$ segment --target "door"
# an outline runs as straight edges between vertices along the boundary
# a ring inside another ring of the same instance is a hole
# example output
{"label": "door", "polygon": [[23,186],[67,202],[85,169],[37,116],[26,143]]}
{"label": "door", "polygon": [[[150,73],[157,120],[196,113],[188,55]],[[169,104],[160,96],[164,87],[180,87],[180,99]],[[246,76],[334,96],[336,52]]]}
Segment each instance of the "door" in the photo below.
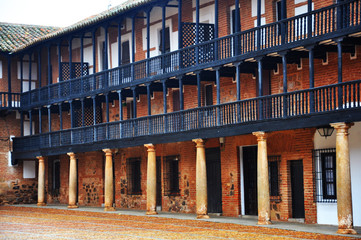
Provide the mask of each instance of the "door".
{"label": "door", "polygon": [[243,165],[244,173],[243,171],[244,181],[244,197],[245,211],[245,215],[258,215],[258,210],[257,187],[257,146],[250,146],[248,147],[243,147]]}
{"label": "door", "polygon": [[207,179],[207,183],[208,205],[208,213],[222,213],[222,196],[221,175],[220,148],[207,148],[206,151],[206,159]]}
{"label": "door", "polygon": [[162,192],[161,185],[162,187],[161,176],[161,159],[162,158],[158,157],[156,159],[156,206],[161,209],[162,203]]}
{"label": "door", "polygon": [[290,169],[291,171],[291,183],[292,205],[292,214],[293,218],[303,218],[305,217],[304,206],[304,195],[303,174],[303,165],[302,160],[297,160],[295,161],[291,161]]}

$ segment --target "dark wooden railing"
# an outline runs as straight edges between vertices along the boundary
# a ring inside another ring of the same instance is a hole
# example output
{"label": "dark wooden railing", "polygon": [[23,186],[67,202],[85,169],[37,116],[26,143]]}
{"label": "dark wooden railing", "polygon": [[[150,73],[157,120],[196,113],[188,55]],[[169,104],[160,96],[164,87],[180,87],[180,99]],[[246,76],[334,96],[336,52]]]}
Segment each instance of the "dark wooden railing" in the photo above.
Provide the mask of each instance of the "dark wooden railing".
{"label": "dark wooden railing", "polygon": [[6,109],[13,108],[20,108],[20,93],[16,93],[0,92],[0,109],[1,109],[8,108]]}
{"label": "dark wooden railing", "polygon": [[150,116],[83,127],[60,131],[46,133],[14,139],[13,147],[15,152],[28,151],[63,146],[68,146],[80,144],[94,143],[107,140],[125,139],[163,134],[169,134],[236,124],[249,123],[265,120],[274,119],[283,119],[326,112],[338,111],[346,109],[361,109],[361,80],[353,81],[310,89],[249,99],[217,105],[197,108],[164,114]]}
{"label": "dark wooden railing", "polygon": [[220,60],[225,60],[251,53],[263,50],[276,48],[286,44],[297,44],[302,46],[303,40],[308,39],[317,38],[317,41],[325,40],[337,33],[341,33],[348,29],[352,29],[361,25],[361,0],[352,0],[333,5],[304,14],[224,37],[216,39],[151,58],[90,75],[54,84],[30,91],[22,94],[21,101],[23,107],[27,107],[47,104],[52,101],[60,100],[66,98],[79,97],[79,94],[88,95],[95,92],[101,92],[108,91],[109,88],[121,88],[123,84],[128,84],[137,80],[145,80],[149,77],[173,72],[176,76],[177,71],[191,67],[202,69],[202,65],[216,63]]}

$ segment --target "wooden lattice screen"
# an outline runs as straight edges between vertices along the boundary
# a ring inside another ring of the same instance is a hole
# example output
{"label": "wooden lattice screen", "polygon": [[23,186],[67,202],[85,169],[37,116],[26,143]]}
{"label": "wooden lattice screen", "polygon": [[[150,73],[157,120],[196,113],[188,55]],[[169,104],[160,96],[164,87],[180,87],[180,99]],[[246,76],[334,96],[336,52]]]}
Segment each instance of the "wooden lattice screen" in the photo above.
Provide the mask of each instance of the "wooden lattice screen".
{"label": "wooden lattice screen", "polygon": [[71,67],[72,68],[70,72],[70,66],[69,62],[62,62],[61,65],[61,74],[60,81],[68,80],[74,78],[76,78],[90,74],[89,73],[89,64],[87,63],[83,63],[83,73],[82,75],[81,67],[81,63],[77,62],[72,62]]}

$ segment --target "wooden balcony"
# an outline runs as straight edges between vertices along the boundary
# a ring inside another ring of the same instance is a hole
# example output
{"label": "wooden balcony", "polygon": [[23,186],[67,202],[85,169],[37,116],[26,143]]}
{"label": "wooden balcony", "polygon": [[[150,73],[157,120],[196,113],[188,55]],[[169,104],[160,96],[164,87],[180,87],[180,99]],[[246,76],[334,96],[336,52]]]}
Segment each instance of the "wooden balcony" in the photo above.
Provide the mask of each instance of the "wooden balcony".
{"label": "wooden balcony", "polygon": [[0,92],[0,110],[11,109],[19,109],[20,107],[20,93],[14,93],[4,92]]}
{"label": "wooden balcony", "polygon": [[304,14],[231,35],[184,48],[179,50],[112,69],[36,89],[22,94],[21,99],[22,109],[27,110],[41,106],[107,92],[158,80],[182,75],[187,73],[224,65],[265,56],[272,53],[286,51],[300,47],[317,44],[334,38],[348,36],[360,32],[361,18],[361,0],[352,0],[333,5]]}
{"label": "wooden balcony", "polygon": [[13,145],[14,157],[33,157],[37,154],[54,155],[74,151],[78,152],[100,150],[104,148],[138,146],[149,142],[158,143],[185,141],[194,138],[209,138],[248,134],[256,130],[269,131],[274,131],[310,127],[315,127],[339,121],[361,121],[361,80],[358,80],[311,89],[249,99],[218,105],[197,108],[164,114],[150,116],[127,120],[105,123],[91,126],[46,133],[14,139]]}

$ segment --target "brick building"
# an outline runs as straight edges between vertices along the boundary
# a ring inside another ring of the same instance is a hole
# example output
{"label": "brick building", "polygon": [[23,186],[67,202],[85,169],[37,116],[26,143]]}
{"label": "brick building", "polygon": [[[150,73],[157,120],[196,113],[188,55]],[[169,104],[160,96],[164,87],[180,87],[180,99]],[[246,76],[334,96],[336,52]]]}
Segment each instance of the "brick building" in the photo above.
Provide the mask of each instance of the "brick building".
{"label": "brick building", "polygon": [[[93,206],[104,206],[106,211],[116,208],[143,209],[150,215],[159,211],[197,213],[198,218],[207,218],[210,213],[234,217],[257,215],[260,224],[269,224],[273,221],[290,221],[295,219],[307,223],[338,224],[340,233],[354,233],[353,226],[361,226],[361,193],[359,173],[361,169],[361,101],[360,97],[361,55],[361,0],[334,1],[288,0],[275,1],[257,0],[183,0],[173,1],[129,0],[123,4],[97,15],[14,47],[3,57],[1,81],[8,84],[7,92],[21,95],[20,105],[13,109],[14,99],[8,98],[9,104],[4,107],[14,130],[13,147],[11,156],[14,167],[4,165],[3,169],[23,168],[23,173],[32,173],[37,186],[38,205],[61,203],[70,207]],[[8,75],[4,64],[10,61],[13,74]]]}

